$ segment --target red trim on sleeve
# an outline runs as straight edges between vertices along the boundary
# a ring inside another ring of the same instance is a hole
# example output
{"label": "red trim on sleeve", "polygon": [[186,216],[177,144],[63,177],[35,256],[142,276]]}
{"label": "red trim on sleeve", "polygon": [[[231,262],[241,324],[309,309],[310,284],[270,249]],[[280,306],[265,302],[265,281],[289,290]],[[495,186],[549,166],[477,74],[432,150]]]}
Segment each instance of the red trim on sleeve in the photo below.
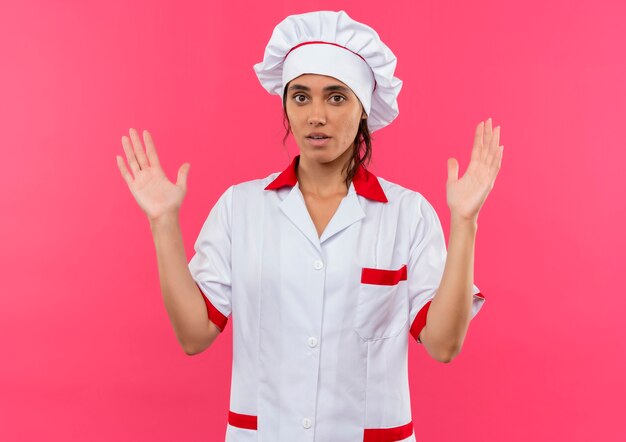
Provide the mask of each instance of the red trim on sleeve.
{"label": "red trim on sleeve", "polygon": [[[419,335],[426,324],[427,312],[429,308],[432,301],[428,301],[417,314],[411,326],[410,331],[411,334],[418,343],[422,343],[419,339]],[[484,295],[480,292],[474,294],[474,296],[477,296],[483,299],[485,299]]]}
{"label": "red trim on sleeve", "polygon": [[428,310],[432,301],[428,301],[420,310],[417,314],[411,326],[410,332],[413,337],[417,342],[422,343],[418,338],[421,331],[424,327],[426,325],[427,313]]}
{"label": "red trim on sleeve", "polygon": [[220,311],[216,309],[206,296],[205,296],[197,282],[195,282],[205,302],[207,308],[208,318],[222,331],[223,331],[228,321],[228,317],[224,316]]}
{"label": "red trim on sleeve", "polygon": [[229,410],[228,423],[232,426],[240,428],[253,430],[257,430],[257,416],[251,415],[247,415],[235,413]]}
{"label": "red trim on sleeve", "polygon": [[361,283],[381,285],[395,285],[399,283],[399,281],[407,280],[407,266],[403,265],[402,267],[396,270],[373,268],[362,268]]}
{"label": "red trim on sleeve", "polygon": [[413,424],[411,420],[408,424],[396,427],[388,428],[365,429],[364,432],[363,442],[390,442],[402,440],[410,437],[413,433]]}

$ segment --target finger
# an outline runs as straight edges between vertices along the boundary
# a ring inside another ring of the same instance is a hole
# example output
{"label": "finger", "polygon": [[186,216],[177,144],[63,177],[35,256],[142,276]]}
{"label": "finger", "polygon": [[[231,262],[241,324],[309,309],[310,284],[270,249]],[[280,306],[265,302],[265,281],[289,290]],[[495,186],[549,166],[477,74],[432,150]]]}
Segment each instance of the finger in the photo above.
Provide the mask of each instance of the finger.
{"label": "finger", "polygon": [[184,163],[179,169],[177,178],[177,182],[176,184],[183,188],[183,189],[186,193],[187,187],[187,178],[190,167],[190,163]]}
{"label": "finger", "polygon": [[492,138],[492,122],[491,118],[488,118],[485,123],[485,129],[483,139],[483,149],[481,152],[481,161],[485,161],[488,154],[488,148]]}
{"label": "finger", "polygon": [[494,129],[491,143],[489,144],[487,157],[486,161],[488,166],[491,167],[493,163],[495,158],[498,154],[499,139],[500,125]]}
{"label": "finger", "polygon": [[482,144],[483,133],[484,127],[484,122],[481,121],[476,127],[473,145],[470,162],[480,160]]}
{"label": "finger", "polygon": [[503,151],[504,147],[502,144],[498,149],[498,154],[496,160],[497,171],[499,171],[501,167],[502,158],[503,156]]}
{"label": "finger", "polygon": [[492,145],[494,149],[498,148],[499,144],[501,127],[499,126],[497,126],[494,131]]}
{"label": "finger", "polygon": [[129,138],[125,136],[122,136],[122,143],[125,154],[129,165],[133,173],[135,178],[140,170],[141,170],[136,158]]}
{"label": "finger", "polygon": [[449,158],[447,163],[448,167],[448,181],[457,181],[458,179],[458,171],[459,167],[458,162],[455,158]]}
{"label": "finger", "polygon": [[134,153],[142,170],[149,167],[149,163],[143,148],[142,143],[136,130],[132,128],[129,130],[132,143]]}
{"label": "finger", "polygon": [[121,156],[117,155],[116,156],[116,160],[117,164],[122,176],[126,183],[130,186],[133,180],[132,176],[126,167],[126,166]]}
{"label": "finger", "polygon": [[146,150],[149,162],[151,166],[160,166],[160,164],[156,150],[151,134],[146,130],[143,131],[144,142],[146,146]]}
{"label": "finger", "polygon": [[489,169],[490,178],[493,182],[498,173],[501,166],[501,161],[503,153],[503,146],[498,146],[491,162],[490,161]]}

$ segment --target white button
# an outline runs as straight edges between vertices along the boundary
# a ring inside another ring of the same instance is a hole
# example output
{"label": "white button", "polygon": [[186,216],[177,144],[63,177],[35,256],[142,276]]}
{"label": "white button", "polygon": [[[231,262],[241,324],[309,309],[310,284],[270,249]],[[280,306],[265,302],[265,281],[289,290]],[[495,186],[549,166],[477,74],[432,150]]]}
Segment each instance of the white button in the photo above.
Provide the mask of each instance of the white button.
{"label": "white button", "polygon": [[313,263],[315,269],[318,270],[322,269],[324,264],[323,263],[323,262],[319,260],[315,260]]}
{"label": "white button", "polygon": [[310,428],[312,424],[311,419],[307,418],[305,418],[302,420],[302,424],[304,428]]}
{"label": "white button", "polygon": [[316,347],[317,343],[317,339],[314,337],[309,337],[308,340],[308,345],[311,347]]}

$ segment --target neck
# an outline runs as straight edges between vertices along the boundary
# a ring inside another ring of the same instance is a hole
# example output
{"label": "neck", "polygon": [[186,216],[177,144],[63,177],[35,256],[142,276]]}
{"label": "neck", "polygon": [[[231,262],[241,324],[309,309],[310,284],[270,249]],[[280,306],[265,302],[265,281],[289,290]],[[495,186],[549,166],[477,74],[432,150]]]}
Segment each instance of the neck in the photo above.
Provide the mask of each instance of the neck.
{"label": "neck", "polygon": [[349,163],[352,153],[352,149],[350,148],[340,156],[331,162],[323,163],[315,161],[301,155],[296,170],[299,186],[303,194],[311,194],[321,198],[330,197],[334,197],[339,194],[345,196],[348,191],[345,181],[347,170],[342,169]]}

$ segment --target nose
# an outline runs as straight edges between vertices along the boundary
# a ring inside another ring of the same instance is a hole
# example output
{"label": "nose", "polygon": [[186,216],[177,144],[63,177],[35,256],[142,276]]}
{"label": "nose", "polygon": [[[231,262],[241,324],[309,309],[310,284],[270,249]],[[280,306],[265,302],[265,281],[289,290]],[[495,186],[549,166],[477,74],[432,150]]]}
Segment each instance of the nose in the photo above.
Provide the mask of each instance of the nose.
{"label": "nose", "polygon": [[310,106],[310,113],[308,119],[308,124],[311,125],[326,124],[326,120],[325,116],[324,105],[316,104],[315,103]]}

